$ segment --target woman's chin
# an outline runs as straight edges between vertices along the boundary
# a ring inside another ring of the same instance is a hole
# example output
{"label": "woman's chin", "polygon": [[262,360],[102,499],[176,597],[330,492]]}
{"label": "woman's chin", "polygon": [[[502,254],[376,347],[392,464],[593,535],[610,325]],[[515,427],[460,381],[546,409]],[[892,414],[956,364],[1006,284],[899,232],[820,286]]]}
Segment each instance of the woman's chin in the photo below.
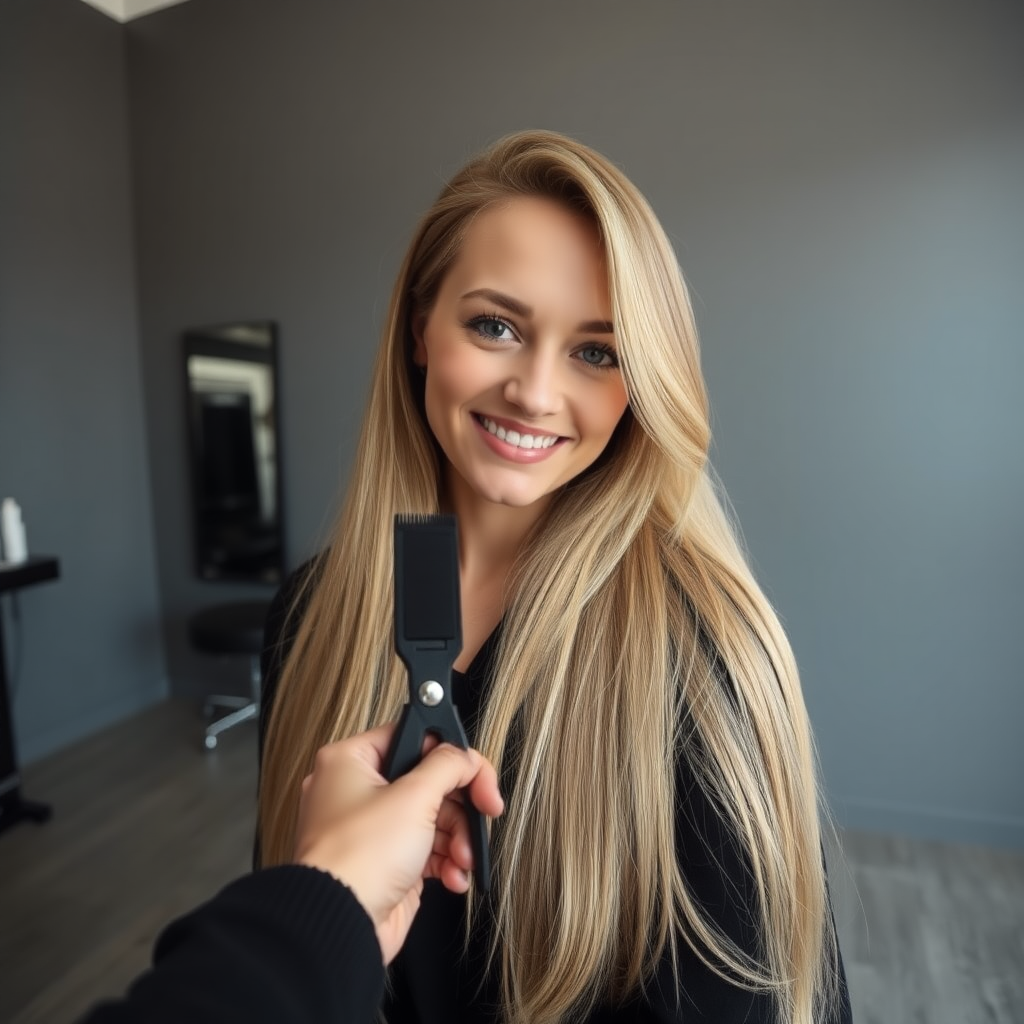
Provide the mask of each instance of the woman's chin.
{"label": "woman's chin", "polygon": [[546,503],[550,498],[550,492],[536,487],[514,487],[491,484],[474,487],[470,485],[470,492],[476,500],[482,503],[516,509],[532,509],[540,503]]}
{"label": "woman's chin", "polygon": [[490,504],[517,509],[532,509],[540,502],[547,502],[549,494],[524,494],[517,492],[499,492],[486,499]]}

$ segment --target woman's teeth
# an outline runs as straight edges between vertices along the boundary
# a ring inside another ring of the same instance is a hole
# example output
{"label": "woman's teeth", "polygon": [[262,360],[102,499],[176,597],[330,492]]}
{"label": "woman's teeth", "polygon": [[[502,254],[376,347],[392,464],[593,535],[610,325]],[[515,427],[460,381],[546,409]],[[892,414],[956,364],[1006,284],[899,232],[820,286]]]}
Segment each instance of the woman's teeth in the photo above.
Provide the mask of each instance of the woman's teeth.
{"label": "woman's teeth", "polygon": [[550,448],[559,438],[554,435],[537,436],[529,434],[522,434],[513,430],[507,430],[484,416],[479,416],[478,419],[488,432],[511,445],[524,449]]}

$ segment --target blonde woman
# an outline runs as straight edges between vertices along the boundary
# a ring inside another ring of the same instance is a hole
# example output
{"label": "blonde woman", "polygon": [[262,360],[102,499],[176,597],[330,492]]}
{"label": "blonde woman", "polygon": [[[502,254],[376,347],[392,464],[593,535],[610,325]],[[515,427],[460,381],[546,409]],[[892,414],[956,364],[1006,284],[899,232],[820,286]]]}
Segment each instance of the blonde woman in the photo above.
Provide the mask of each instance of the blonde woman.
{"label": "blonde woman", "polygon": [[579,1021],[847,1022],[849,1011],[824,878],[812,740],[793,657],[777,618],[752,575],[715,490],[708,464],[709,416],[692,311],[672,249],[645,199],[611,163],[585,146],[552,132],[525,132],[502,140],[455,175],[421,222],[394,289],[348,494],[331,545],[280,596],[268,630],[258,839],[263,865],[284,862],[292,853],[300,787],[320,746],[398,717],[407,686],[392,640],[392,515],[452,512],[458,517],[464,648],[455,666],[454,695],[472,743],[499,767],[508,810],[493,831],[494,881],[491,894],[466,898],[428,888],[406,947],[394,964],[388,1021],[541,1023]]}

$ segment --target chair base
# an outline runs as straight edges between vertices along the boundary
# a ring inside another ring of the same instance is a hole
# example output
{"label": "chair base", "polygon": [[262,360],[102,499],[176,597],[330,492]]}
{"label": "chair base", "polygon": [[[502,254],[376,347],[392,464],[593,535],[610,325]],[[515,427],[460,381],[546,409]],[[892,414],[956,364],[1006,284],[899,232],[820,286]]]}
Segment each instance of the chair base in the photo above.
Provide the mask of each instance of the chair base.
{"label": "chair base", "polygon": [[208,699],[207,707],[216,706],[234,706],[235,710],[211,723],[205,728],[204,745],[207,750],[212,750],[216,748],[218,741],[217,737],[222,732],[238,724],[257,717],[259,712],[259,705],[244,698],[237,698],[240,703],[228,705],[227,701],[235,702],[236,698],[230,698],[215,696]]}
{"label": "chair base", "polygon": [[258,654],[250,657],[250,675],[251,697],[216,695],[209,696],[204,703],[204,715],[211,717],[217,708],[233,709],[229,713],[210,723],[205,729],[204,744],[206,751],[212,751],[217,747],[219,734],[241,723],[258,717],[260,708],[261,684],[260,660]]}

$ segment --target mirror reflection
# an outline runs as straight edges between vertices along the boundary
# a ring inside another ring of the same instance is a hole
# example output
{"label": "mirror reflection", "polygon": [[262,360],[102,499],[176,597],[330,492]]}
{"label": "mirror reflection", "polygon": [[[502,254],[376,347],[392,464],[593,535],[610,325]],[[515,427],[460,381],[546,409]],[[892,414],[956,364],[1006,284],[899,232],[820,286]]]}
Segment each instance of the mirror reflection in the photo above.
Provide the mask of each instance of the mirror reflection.
{"label": "mirror reflection", "polygon": [[279,583],[283,577],[284,565],[276,374],[276,325],[269,321],[226,324],[188,329],[184,335],[184,351],[187,411],[190,439],[194,539],[197,573],[202,579]]}

